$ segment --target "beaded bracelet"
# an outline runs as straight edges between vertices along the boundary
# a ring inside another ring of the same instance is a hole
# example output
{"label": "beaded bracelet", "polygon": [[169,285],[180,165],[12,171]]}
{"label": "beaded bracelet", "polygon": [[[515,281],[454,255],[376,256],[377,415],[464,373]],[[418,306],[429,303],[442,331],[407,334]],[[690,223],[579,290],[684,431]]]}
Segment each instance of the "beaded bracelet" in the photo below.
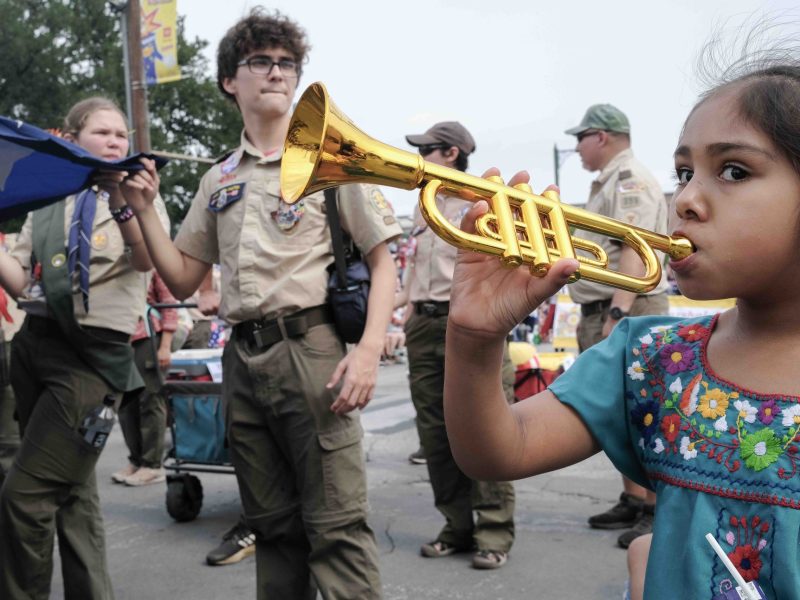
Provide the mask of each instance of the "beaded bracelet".
{"label": "beaded bracelet", "polygon": [[131,208],[126,204],[121,207],[117,208],[109,208],[112,217],[117,223],[121,224],[126,222],[133,218],[134,214]]}

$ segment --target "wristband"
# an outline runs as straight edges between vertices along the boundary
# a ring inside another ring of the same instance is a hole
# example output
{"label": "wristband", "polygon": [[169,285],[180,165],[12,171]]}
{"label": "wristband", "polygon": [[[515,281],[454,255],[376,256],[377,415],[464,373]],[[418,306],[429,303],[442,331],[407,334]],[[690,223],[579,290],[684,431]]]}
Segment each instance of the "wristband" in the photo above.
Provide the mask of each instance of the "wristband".
{"label": "wristband", "polygon": [[117,223],[121,224],[126,222],[133,218],[134,214],[131,208],[126,204],[121,207],[117,208],[110,208],[110,213],[112,217]]}

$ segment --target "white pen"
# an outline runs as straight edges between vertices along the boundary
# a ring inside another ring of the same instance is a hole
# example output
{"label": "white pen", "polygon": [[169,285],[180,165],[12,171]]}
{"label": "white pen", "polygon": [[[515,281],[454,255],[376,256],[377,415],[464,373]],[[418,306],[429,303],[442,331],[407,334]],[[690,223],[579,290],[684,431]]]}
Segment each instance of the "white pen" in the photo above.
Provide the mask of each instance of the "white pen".
{"label": "white pen", "polygon": [[761,596],[758,592],[754,592],[750,585],[746,582],[711,533],[707,533],[705,537],[723,563],[737,583],[738,586],[745,595],[746,600],[762,600]]}

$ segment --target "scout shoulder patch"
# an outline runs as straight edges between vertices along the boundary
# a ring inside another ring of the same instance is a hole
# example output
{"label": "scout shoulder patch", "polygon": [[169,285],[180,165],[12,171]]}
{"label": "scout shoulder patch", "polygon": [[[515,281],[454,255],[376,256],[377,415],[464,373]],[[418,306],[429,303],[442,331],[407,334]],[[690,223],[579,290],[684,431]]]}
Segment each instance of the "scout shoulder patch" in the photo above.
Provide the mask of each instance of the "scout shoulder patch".
{"label": "scout shoulder patch", "polygon": [[229,156],[225,157],[221,164],[220,169],[222,174],[225,175],[232,173],[237,167],[241,159],[242,153],[238,151],[233,151]]}
{"label": "scout shoulder patch", "polygon": [[246,183],[234,183],[218,189],[209,197],[208,209],[214,212],[220,212],[243,197]]}
{"label": "scout shoulder patch", "polygon": [[622,194],[638,193],[639,192],[645,191],[645,186],[639,182],[635,180],[631,180],[629,181],[619,181],[617,187],[617,191]]}
{"label": "scout shoulder patch", "polygon": [[380,215],[384,215],[388,211],[392,211],[390,204],[380,190],[376,187],[372,187],[369,192],[370,202],[373,207]]}

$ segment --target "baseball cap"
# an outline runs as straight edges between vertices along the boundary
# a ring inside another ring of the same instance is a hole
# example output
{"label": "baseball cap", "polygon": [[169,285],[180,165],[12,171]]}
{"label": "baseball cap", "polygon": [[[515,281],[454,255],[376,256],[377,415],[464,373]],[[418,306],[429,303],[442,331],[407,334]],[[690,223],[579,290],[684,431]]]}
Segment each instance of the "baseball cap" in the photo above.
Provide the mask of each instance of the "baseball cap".
{"label": "baseball cap", "polygon": [[566,130],[565,133],[571,135],[577,135],[587,130],[594,129],[629,134],[630,132],[630,125],[628,119],[624,113],[614,106],[610,104],[595,104],[587,110],[580,124],[577,126]]}
{"label": "baseball cap", "polygon": [[472,136],[465,127],[458,122],[454,121],[436,123],[423,134],[411,135],[407,135],[406,139],[409,144],[416,147],[443,143],[458,147],[464,153],[468,155],[475,151],[476,145]]}

